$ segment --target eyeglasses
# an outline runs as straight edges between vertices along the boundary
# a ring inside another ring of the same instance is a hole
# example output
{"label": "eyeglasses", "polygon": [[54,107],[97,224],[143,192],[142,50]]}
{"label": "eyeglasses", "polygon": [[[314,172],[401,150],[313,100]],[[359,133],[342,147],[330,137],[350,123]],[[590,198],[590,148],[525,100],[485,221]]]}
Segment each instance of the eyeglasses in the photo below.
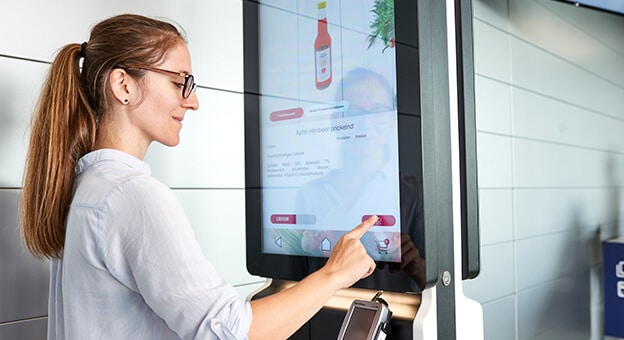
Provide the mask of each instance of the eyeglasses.
{"label": "eyeglasses", "polygon": [[182,95],[185,99],[189,97],[196,87],[196,83],[194,81],[194,75],[186,73],[167,70],[153,67],[145,65],[140,65],[132,64],[127,67],[132,68],[146,70],[151,71],[183,77],[184,81],[182,89]]}

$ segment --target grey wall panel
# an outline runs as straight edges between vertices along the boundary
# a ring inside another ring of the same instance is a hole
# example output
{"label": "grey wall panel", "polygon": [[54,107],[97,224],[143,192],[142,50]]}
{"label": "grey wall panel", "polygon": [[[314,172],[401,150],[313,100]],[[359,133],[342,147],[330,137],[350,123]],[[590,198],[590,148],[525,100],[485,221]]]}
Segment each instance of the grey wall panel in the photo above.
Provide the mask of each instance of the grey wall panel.
{"label": "grey wall panel", "polygon": [[45,340],[47,335],[47,317],[34,320],[29,320],[6,324],[0,324],[0,339],[5,340]]}
{"label": "grey wall panel", "polygon": [[621,131],[624,130],[624,123],[621,119],[601,114],[591,109],[587,109],[551,98],[520,89],[515,89],[511,92],[514,99],[513,107],[514,115],[513,123],[515,136],[560,144],[621,153],[624,152],[624,145]]}
{"label": "grey wall panel", "polygon": [[622,86],[606,80],[599,75],[578,65],[570,63],[559,56],[554,55],[523,40],[511,38],[512,78],[517,86],[585,108],[589,109],[620,119],[624,118],[624,114],[621,109],[624,104],[624,90]]}
{"label": "grey wall panel", "polygon": [[494,0],[478,0],[473,2],[473,13],[474,17],[486,22],[503,30],[508,31],[509,24],[508,11],[508,1]]}
{"label": "grey wall panel", "polygon": [[[478,20],[474,22],[474,34],[475,38],[474,45],[474,54],[475,70],[476,74],[485,76],[507,83],[511,82],[511,72],[509,44],[509,35],[501,29],[482,22]],[[478,101],[479,96],[477,92],[476,97]]]}
{"label": "grey wall panel", "polygon": [[[192,57],[193,68],[198,84],[213,88],[224,89],[243,93],[243,59],[242,20],[242,0],[219,0],[215,1],[193,0],[182,1],[170,2],[170,5],[176,7],[179,22],[183,25],[187,33]],[[151,7],[151,0],[143,0],[145,9]],[[164,11],[163,15],[169,15],[167,11]],[[120,1],[125,4],[129,1]]]}
{"label": "grey wall panel", "polygon": [[539,237],[518,240],[515,247],[516,271],[517,277],[516,282],[516,286],[519,291],[532,288],[558,279],[559,278],[588,271],[588,261],[589,256],[587,247],[583,247],[584,240],[582,231],[572,231],[565,233],[559,233],[547,235]]}
{"label": "grey wall panel", "polygon": [[514,236],[513,223],[513,191],[510,189],[481,189],[479,192],[479,215],[480,237],[481,245],[483,246],[496,243],[513,241]]}
{"label": "grey wall panel", "polygon": [[485,188],[491,189],[494,188],[512,188],[513,176],[512,169],[513,165],[512,140],[510,137],[484,133],[477,133],[477,151],[479,160],[478,169],[478,183],[480,189]]}
{"label": "grey wall panel", "polygon": [[484,320],[493,320],[493,322],[486,321],[484,327],[484,338],[489,340],[516,339],[516,325],[515,296],[508,296],[508,297],[488,303],[483,303]]}
{"label": "grey wall panel", "polygon": [[487,132],[505,135],[511,135],[511,131],[512,123],[510,106],[511,100],[511,87],[507,84],[481,76],[475,76],[475,92],[481,94],[487,94],[482,96],[476,96],[475,100],[476,112],[476,124],[481,132]]}
{"label": "grey wall panel", "polygon": [[19,190],[0,190],[0,323],[47,315],[49,268],[47,262],[35,259],[26,251],[20,238],[17,213]]}
{"label": "grey wall panel", "polygon": [[514,143],[514,183],[516,187],[533,188],[589,188],[606,187],[614,185],[614,181],[607,176],[610,171],[615,173],[617,184],[624,176],[623,172],[613,170],[618,169],[624,164],[624,156],[608,152],[529,140],[515,139]]}
{"label": "grey wall panel", "polygon": [[517,320],[518,326],[517,339],[522,340],[527,339],[536,340],[571,339],[575,340],[588,339],[590,324],[590,307],[588,298],[580,298],[589,296],[589,277],[587,272],[566,276],[526,290],[519,291],[517,297]]}
{"label": "grey wall panel", "polygon": [[529,238],[576,230],[580,228],[592,228],[610,221],[617,221],[619,217],[618,206],[618,190],[613,188],[596,188],[586,189],[568,188],[556,189],[549,188],[545,189],[516,189],[514,193],[515,211],[514,223],[516,227],[516,237],[520,239]]}
{"label": "grey wall panel", "polygon": [[[596,21],[597,17],[587,16],[575,18],[574,12],[579,13],[580,11],[573,11],[574,7],[561,3],[549,0],[539,1],[512,1],[510,7],[512,21],[511,28],[512,34],[537,46],[603,79],[624,86],[624,68],[620,67],[619,60],[621,53],[615,48],[624,46],[621,36],[618,40],[608,41],[609,35],[602,34],[600,28],[609,16],[603,13],[602,18]],[[587,21],[592,22],[592,25],[578,25]]]}
{"label": "grey wall panel", "polygon": [[[550,9],[555,13],[584,32],[600,41],[610,48],[624,55],[624,41],[621,30],[613,29],[622,24],[622,17],[619,15],[597,11],[589,10],[566,4],[562,2],[547,0],[539,0],[538,3],[543,6]],[[593,65],[599,67],[603,67],[600,65]],[[624,81],[621,77],[620,81]]]}
{"label": "grey wall panel", "polygon": [[198,111],[187,111],[184,117],[182,129],[180,133],[180,143],[174,147],[168,147],[158,143],[152,143],[144,159],[151,167],[153,176],[173,188],[244,188],[244,134],[243,111],[243,94],[205,89],[198,89],[197,94],[200,107]]}
{"label": "grey wall panel", "polygon": [[[191,52],[196,80],[200,85],[242,92],[243,87],[242,26],[242,2],[238,0],[220,0],[214,1],[192,0],[173,1],[167,0],[140,0],[132,1],[116,0],[104,1],[61,0],[52,2],[29,1],[4,1],[0,13],[0,54],[5,54],[42,60],[51,60],[59,47],[69,43],[80,43],[88,39],[90,28],[97,22],[105,18],[122,13],[136,13],[156,17],[170,18],[185,28]],[[19,34],[15,34],[16,27],[20,27]]]}
{"label": "grey wall panel", "polygon": [[2,120],[0,124],[0,188],[16,188],[21,186],[22,175],[28,140],[28,131],[32,109],[49,65],[4,57],[0,57],[0,116]]}
{"label": "grey wall panel", "polygon": [[215,267],[218,273],[228,282],[233,285],[243,285],[263,281],[263,279],[249,274],[246,268],[245,219],[245,194],[244,189],[221,190],[214,189],[206,190],[175,190],[176,194],[182,203],[197,239],[206,257]]}
{"label": "grey wall panel", "polygon": [[464,287],[466,294],[476,299],[482,303],[490,302],[514,295],[514,270],[515,264],[513,242],[505,242],[481,247],[481,268],[483,269],[477,278],[465,282]]}

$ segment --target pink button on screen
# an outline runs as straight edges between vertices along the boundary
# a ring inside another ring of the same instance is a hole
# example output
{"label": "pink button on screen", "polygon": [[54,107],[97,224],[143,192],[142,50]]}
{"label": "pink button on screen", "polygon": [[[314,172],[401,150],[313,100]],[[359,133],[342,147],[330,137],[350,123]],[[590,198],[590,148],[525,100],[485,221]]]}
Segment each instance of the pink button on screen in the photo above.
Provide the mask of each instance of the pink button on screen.
{"label": "pink button on screen", "polygon": [[[376,215],[378,218],[377,223],[376,221],[375,226],[391,226],[395,225],[396,221],[396,218],[392,215]],[[362,222],[372,216],[373,215],[364,215],[362,218]]]}
{"label": "pink button on screen", "polygon": [[298,107],[294,108],[271,112],[270,116],[270,120],[273,121],[279,121],[291,119],[301,118],[303,115],[303,110],[301,107]]}

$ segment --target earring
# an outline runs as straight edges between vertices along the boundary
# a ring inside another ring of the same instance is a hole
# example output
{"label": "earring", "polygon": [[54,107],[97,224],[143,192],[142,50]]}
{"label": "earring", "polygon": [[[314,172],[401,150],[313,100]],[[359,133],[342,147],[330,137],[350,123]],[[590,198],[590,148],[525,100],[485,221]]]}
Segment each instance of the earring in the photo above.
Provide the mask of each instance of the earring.
{"label": "earring", "polygon": [[127,98],[125,99],[124,100],[124,104],[128,104],[129,103],[129,99]]}

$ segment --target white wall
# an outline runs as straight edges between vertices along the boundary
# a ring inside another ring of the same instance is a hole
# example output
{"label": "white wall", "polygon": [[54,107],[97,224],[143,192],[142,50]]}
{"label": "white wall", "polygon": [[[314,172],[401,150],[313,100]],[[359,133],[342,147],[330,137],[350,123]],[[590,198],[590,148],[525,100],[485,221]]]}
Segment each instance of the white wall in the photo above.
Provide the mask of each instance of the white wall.
{"label": "white wall", "polygon": [[[624,143],[624,18],[546,0],[474,0],[474,19],[482,268],[480,277],[465,284],[466,294],[484,304],[486,339],[586,339],[600,335],[600,240],[618,233]],[[25,0],[0,5],[0,274],[0,339],[38,338],[45,334],[47,266],[30,258],[17,244],[17,203],[25,154],[29,115],[48,64],[61,44],[86,41],[91,24],[111,15],[128,12],[173,18],[187,29],[195,75],[199,85],[200,110],[185,116],[181,145],[172,149],[154,145],[145,159],[152,164],[154,175],[173,188],[183,202],[206,253],[226,279],[236,286],[242,298],[263,281],[246,273],[244,261],[244,204],[242,38],[242,0],[126,1],[64,0],[52,2]]]}
{"label": "white wall", "polygon": [[624,17],[547,0],[474,0],[474,22],[478,154],[482,271],[478,278],[465,284],[465,293],[483,304],[486,339],[601,339],[601,240],[620,233],[621,189],[624,177]]}

